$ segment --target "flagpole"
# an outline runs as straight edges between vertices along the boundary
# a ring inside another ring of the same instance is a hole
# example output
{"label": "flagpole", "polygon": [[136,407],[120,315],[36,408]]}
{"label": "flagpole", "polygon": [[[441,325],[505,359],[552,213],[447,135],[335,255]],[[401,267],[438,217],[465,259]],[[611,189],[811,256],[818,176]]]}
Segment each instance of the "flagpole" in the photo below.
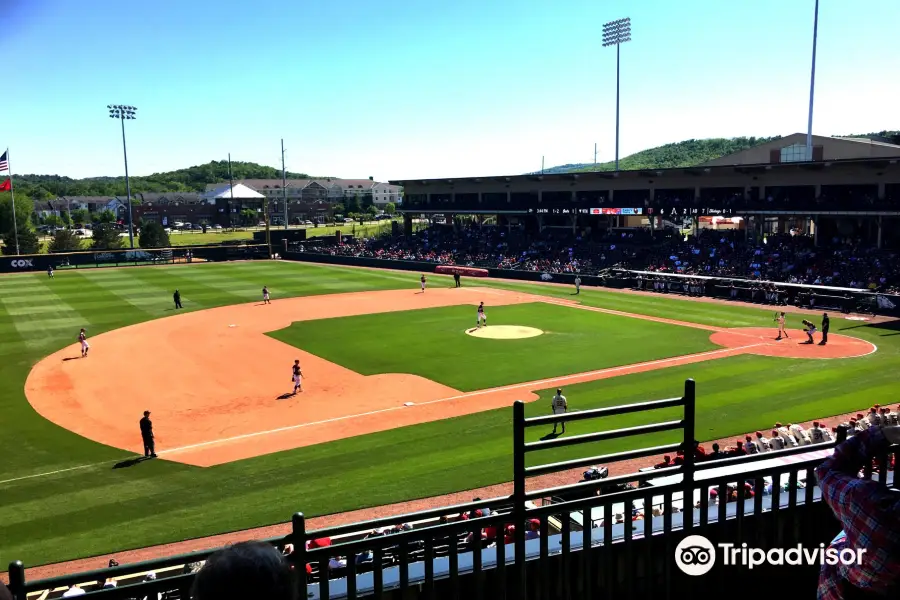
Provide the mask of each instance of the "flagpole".
{"label": "flagpole", "polygon": [[12,217],[14,228],[14,232],[16,248],[16,255],[20,255],[20,249],[17,230],[17,220],[15,210],[15,200],[14,193],[13,176],[11,168],[11,164],[9,158],[9,147],[6,151],[7,163],[7,169],[9,174],[12,210]]}

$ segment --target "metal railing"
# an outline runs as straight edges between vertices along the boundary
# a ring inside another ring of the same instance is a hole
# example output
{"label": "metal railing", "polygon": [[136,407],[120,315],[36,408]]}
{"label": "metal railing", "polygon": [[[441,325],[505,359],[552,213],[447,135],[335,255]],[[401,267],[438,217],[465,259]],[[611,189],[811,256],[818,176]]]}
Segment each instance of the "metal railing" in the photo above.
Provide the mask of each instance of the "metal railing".
{"label": "metal railing", "polygon": [[[835,442],[796,447],[757,455],[698,461],[694,457],[695,385],[688,379],[682,397],[559,415],[525,418],[525,404],[514,404],[513,494],[351,524],[309,530],[303,513],[294,514],[289,535],[263,540],[281,549],[294,545],[287,559],[293,565],[302,597],[314,599],[415,596],[427,598],[471,596],[472,600],[484,598],[663,597],[678,597],[685,592],[672,568],[674,548],[681,536],[693,533],[739,544],[752,541],[761,547],[806,541],[818,546],[820,532],[832,538],[838,527],[822,529],[823,519],[832,518],[815,483],[813,470],[847,434],[842,428]],[[22,562],[9,565],[10,586],[16,600],[54,597],[76,583],[90,589],[88,596],[113,600],[160,594],[168,600],[189,597],[194,574],[178,567],[204,561],[215,549],[41,580],[26,581]],[[684,464],[546,489],[527,490],[527,479],[588,464],[644,457],[683,449]],[[537,426],[601,418],[682,406],[682,419],[540,441],[526,442],[526,431]],[[526,454],[659,432],[682,430],[680,443],[545,464],[526,466]],[[888,458],[900,454],[896,445],[877,459],[878,471],[868,464],[863,476],[875,478],[882,486],[895,485]],[[412,524],[387,536],[376,531],[402,523]],[[99,589],[107,578],[120,579],[118,588]],[[156,581],[137,581],[148,571],[158,572]],[[615,492],[609,487],[638,483]],[[554,498],[539,504],[533,501]]]}

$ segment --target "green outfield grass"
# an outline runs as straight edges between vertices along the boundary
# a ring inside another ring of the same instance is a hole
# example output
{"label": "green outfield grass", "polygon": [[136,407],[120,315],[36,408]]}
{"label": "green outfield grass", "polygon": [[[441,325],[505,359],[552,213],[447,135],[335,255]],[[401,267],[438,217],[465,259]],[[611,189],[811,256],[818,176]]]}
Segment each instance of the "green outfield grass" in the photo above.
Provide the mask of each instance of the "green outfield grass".
{"label": "green outfield grass", "polygon": [[534,327],[545,332],[542,336],[517,340],[499,340],[479,338],[462,334],[475,322],[475,306],[460,306],[298,322],[271,336],[361,374],[406,373],[422,376],[461,391],[470,391],[654,360],[716,349],[707,331],[541,303],[488,307],[487,312],[492,327],[506,324]]}
{"label": "green outfield grass", "polygon": [[[280,261],[59,272],[52,282],[43,274],[0,276],[0,483],[0,563],[22,558],[29,566],[285,521],[297,510],[313,516],[466,489],[511,479],[511,410],[503,409],[308,447],[204,469],[158,460],[123,469],[111,468],[129,453],[90,442],[42,419],[29,406],[22,390],[30,367],[42,357],[72,343],[74,332],[83,325],[93,334],[169,314],[172,289],[180,288],[187,311],[256,300],[261,283],[269,286],[275,297],[415,287],[416,275],[284,262]],[[832,332],[851,334],[878,344],[879,352],[865,358],[829,361],[784,360],[744,356],[566,387],[570,407],[581,409],[679,395],[686,377],[696,378],[698,391],[698,438],[712,439],[769,427],[774,420],[798,421],[865,408],[875,402],[894,401],[900,338],[895,330],[832,318]],[[772,326],[772,311],[585,289],[577,299],[587,305],[722,326]],[[692,330],[669,328],[642,351],[597,335],[598,359],[626,362],[645,360],[653,353],[698,344]],[[478,284],[570,298],[571,288],[485,281]],[[392,328],[378,329],[374,336],[387,352],[411,358],[410,350],[396,344]],[[349,329],[341,336],[348,347],[370,344],[368,328]],[[540,400],[527,406],[528,415],[547,414],[551,390],[543,390]],[[535,350],[545,357],[567,353],[566,345],[542,344],[540,336]],[[629,415],[601,425],[618,427],[645,421],[649,415]],[[135,348],[135,359],[148,362],[148,380],[141,385],[156,385],[151,359]],[[594,449],[567,448],[554,456],[561,460]],[[597,423],[573,422],[569,433],[585,433]],[[464,309],[463,323],[452,325],[459,333],[474,320],[470,309]],[[604,320],[595,321],[605,329],[618,329],[619,318]],[[373,350],[356,350],[340,361],[357,360]],[[535,379],[531,366],[524,368],[519,380]],[[448,278],[432,276],[432,285],[451,285]],[[624,449],[624,441],[606,444],[601,450]],[[670,439],[664,435],[640,440],[641,444]],[[505,311],[491,308],[488,318],[499,319]],[[533,306],[507,307],[529,313]],[[461,381],[463,388],[483,383]]]}

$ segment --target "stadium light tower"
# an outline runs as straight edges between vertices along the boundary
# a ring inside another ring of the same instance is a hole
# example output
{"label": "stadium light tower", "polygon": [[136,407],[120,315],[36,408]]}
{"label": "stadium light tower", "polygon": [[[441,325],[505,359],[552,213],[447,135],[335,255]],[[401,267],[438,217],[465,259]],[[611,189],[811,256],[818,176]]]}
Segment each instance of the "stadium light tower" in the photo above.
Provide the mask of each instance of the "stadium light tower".
{"label": "stadium light tower", "polygon": [[128,225],[130,248],[134,248],[133,230],[130,181],[128,172],[127,151],[124,121],[136,119],[136,114],[137,108],[133,106],[121,105],[108,105],[109,114],[110,118],[119,119],[121,123],[125,170],[126,188],[128,211]]}
{"label": "stadium light tower", "polygon": [[630,18],[625,18],[603,24],[603,47],[616,46],[616,129],[615,152],[615,171],[619,170],[619,83],[620,45],[631,40],[631,29]]}
{"label": "stadium light tower", "polygon": [[814,21],[812,57],[810,87],[809,105],[807,138],[806,142],[807,152],[806,161],[813,161],[812,150],[813,145],[812,138],[813,115],[815,82],[816,60],[817,36],[818,24],[819,0],[815,0]]}

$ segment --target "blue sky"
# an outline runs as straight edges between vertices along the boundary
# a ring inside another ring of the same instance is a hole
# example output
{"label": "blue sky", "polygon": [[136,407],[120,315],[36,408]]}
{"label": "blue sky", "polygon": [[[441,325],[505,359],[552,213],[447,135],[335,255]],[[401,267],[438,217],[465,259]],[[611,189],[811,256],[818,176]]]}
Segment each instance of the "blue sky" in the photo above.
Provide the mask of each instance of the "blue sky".
{"label": "blue sky", "polygon": [[[107,115],[107,103],[137,105],[138,119],[127,124],[130,172],[139,176],[226,158],[280,166],[280,138],[285,138],[287,169],[321,175],[390,179],[520,173],[563,163],[592,161],[595,141],[601,161],[613,159],[615,132],[615,49],[601,47],[602,23],[627,16],[632,19],[633,40],[621,48],[621,156],[660,144],[692,138],[787,134],[806,130],[814,0],[755,0],[751,2],[639,0],[478,1],[390,0],[264,0],[249,3],[230,0],[88,0],[0,0],[0,51],[6,68],[0,127],[0,148],[10,146],[13,171],[85,176],[123,174],[121,131]],[[846,134],[900,128],[898,113],[900,48],[898,0],[821,0],[814,129],[817,134]]]}

